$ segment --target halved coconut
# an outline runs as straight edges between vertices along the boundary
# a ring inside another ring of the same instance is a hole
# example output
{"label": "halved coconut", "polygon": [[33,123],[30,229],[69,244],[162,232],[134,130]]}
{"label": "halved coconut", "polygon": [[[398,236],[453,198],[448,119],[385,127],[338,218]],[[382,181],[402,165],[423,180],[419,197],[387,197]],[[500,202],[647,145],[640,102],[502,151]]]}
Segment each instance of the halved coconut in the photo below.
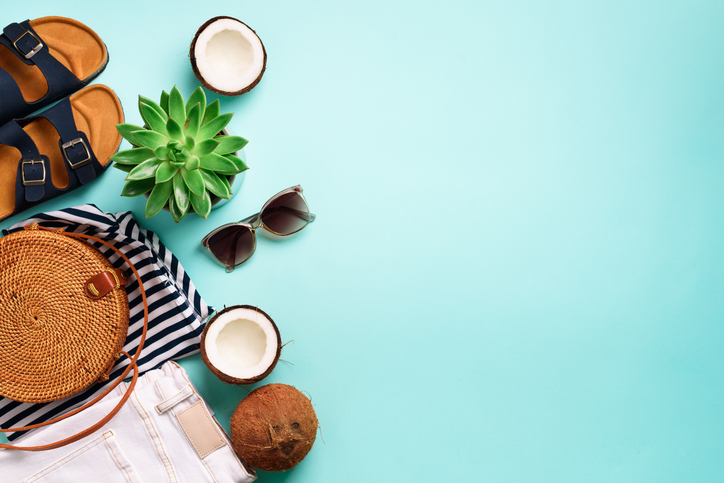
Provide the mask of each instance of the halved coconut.
{"label": "halved coconut", "polygon": [[210,19],[199,28],[195,35],[190,48],[190,61],[195,74],[202,84],[210,90],[222,95],[235,96],[248,92],[260,81],[266,67],[267,55],[262,42],[253,30],[236,18],[222,16]]}
{"label": "halved coconut", "polygon": [[246,305],[228,307],[215,315],[207,324],[201,337],[201,354],[205,363],[213,373],[223,381],[233,384],[249,384],[257,382],[269,375],[277,363],[281,352],[281,338],[277,326],[267,314],[258,308]]}

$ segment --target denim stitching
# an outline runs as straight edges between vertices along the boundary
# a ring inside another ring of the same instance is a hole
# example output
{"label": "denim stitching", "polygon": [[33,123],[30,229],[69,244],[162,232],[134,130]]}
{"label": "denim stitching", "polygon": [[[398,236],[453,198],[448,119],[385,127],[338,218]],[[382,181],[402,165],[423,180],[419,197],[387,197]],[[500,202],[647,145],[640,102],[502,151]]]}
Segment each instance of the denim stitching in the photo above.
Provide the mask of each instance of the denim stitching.
{"label": "denim stitching", "polygon": [[32,483],[40,479],[81,455],[92,449],[105,440],[108,434],[113,435],[112,431],[107,431],[100,437],[75,451],[37,473],[26,479],[24,483]]}
{"label": "denim stitching", "polygon": [[108,439],[105,439],[105,442],[108,448],[119,466],[123,470],[127,477],[130,483],[133,483],[133,481],[130,477],[126,468],[120,462],[113,449],[108,441]]}
{"label": "denim stitching", "polygon": [[[163,464],[170,482],[176,481],[178,483],[175,473],[175,469],[170,465],[170,461],[158,434],[155,430],[148,414],[143,407],[134,390],[130,399],[134,408],[143,422],[152,440],[157,453]],[[139,406],[146,415],[145,419],[139,410]],[[169,471],[169,464],[173,473],[173,477]],[[163,457],[159,448],[159,444],[161,445],[161,449],[163,452]],[[134,401],[134,397],[138,403],[138,406]],[[155,433],[156,437],[153,437]],[[151,428],[153,432],[152,434]]]}

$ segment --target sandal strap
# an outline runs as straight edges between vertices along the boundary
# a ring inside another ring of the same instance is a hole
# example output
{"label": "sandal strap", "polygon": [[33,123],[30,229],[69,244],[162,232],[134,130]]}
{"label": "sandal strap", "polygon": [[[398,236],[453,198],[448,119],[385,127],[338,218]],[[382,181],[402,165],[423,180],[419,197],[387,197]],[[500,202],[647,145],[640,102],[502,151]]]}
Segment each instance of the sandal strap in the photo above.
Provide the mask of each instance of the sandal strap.
{"label": "sandal strap", "polygon": [[[44,105],[64,97],[67,93],[76,91],[83,87],[84,83],[51,54],[47,44],[32,28],[28,20],[20,23],[12,23],[3,29],[3,33],[0,37],[0,42],[26,64],[37,66],[45,77],[48,87],[47,93],[40,99],[32,103],[26,103],[22,96],[15,98],[13,93],[3,92],[1,96],[5,105],[6,99],[12,99],[12,104],[18,104],[22,102],[23,110],[13,112],[26,114],[36,110],[35,106]],[[2,112],[11,112],[4,107]]]}
{"label": "sandal strap", "polygon": [[[50,178],[50,164],[47,156],[41,155],[32,139],[17,122],[11,121],[0,127],[0,143],[8,146],[12,146],[20,151],[21,157],[17,164],[15,199],[16,213],[19,206],[24,206],[29,203],[34,204],[44,199],[46,195],[46,187]],[[54,188],[51,182],[48,187]]]}
{"label": "sandal strap", "polygon": [[46,196],[46,185],[52,186],[52,182],[50,182],[50,164],[47,156],[40,156],[39,158],[23,159],[19,162],[16,185],[16,208],[17,206],[18,198],[22,198],[29,203],[37,203],[43,200]]}
{"label": "sandal strap", "polygon": [[98,168],[99,172],[103,170],[94,153],[86,134],[77,129],[71,106],[70,99],[66,97],[54,106],[37,115],[26,118],[23,122],[30,121],[39,118],[44,118],[51,122],[60,136],[59,148],[66,162],[66,168],[69,173],[73,172],[77,177],[80,184],[84,185],[94,180],[97,176],[94,166]]}
{"label": "sandal strap", "polygon": [[14,147],[19,150],[23,159],[38,158],[40,154],[33,140],[21,127],[17,122],[11,121],[0,127],[0,144]]}
{"label": "sandal strap", "polygon": [[25,111],[27,108],[27,104],[24,99],[21,91],[15,79],[4,69],[0,67],[0,96],[0,125],[12,119],[12,114]]}

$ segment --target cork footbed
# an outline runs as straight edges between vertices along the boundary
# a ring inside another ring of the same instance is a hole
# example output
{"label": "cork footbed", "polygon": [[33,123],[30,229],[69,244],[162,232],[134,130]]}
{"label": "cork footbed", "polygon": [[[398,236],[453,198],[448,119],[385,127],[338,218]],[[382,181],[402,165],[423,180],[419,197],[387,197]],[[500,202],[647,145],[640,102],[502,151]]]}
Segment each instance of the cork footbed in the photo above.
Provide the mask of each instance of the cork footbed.
{"label": "cork footbed", "polygon": [[[116,152],[121,142],[121,137],[114,126],[124,121],[121,103],[113,91],[106,86],[96,84],[85,88],[70,96],[71,106],[77,129],[85,133],[100,164],[106,167],[110,162],[110,156]],[[39,152],[49,158],[53,185],[60,189],[66,188],[69,184],[69,177],[65,162],[58,143],[60,136],[50,122],[41,118],[33,121],[23,128],[37,145]],[[0,220],[10,216],[14,210],[17,168],[21,156],[19,150],[13,147],[0,144],[0,216]]]}
{"label": "cork footbed", "polygon": [[[103,69],[107,62],[108,56],[105,44],[95,32],[83,24],[75,20],[62,17],[52,16],[33,20],[29,23],[47,45],[51,54],[82,81],[87,82],[91,80]],[[47,81],[38,67],[27,65],[12,52],[4,47],[0,47],[0,67],[6,70],[17,83],[26,102],[31,103],[41,99],[47,91]]]}

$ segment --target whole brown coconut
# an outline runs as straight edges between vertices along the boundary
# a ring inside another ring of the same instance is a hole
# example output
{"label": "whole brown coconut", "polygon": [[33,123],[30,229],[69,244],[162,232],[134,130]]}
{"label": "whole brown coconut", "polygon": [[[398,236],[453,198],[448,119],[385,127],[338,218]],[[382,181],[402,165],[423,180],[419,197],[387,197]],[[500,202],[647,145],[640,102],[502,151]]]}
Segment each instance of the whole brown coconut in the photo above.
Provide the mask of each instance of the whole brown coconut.
{"label": "whole brown coconut", "polygon": [[256,389],[241,401],[231,419],[231,434],[233,446],[240,457],[251,465],[265,471],[281,471],[291,469],[299,463],[311,449],[316,437],[318,421],[310,400],[294,387],[283,384],[269,384]]}

